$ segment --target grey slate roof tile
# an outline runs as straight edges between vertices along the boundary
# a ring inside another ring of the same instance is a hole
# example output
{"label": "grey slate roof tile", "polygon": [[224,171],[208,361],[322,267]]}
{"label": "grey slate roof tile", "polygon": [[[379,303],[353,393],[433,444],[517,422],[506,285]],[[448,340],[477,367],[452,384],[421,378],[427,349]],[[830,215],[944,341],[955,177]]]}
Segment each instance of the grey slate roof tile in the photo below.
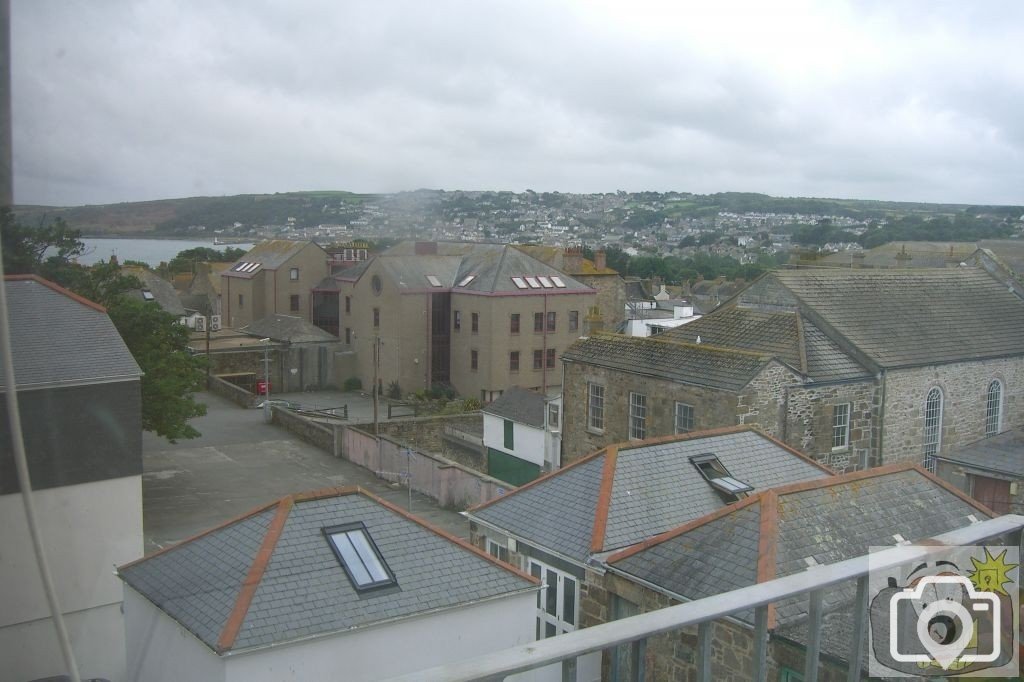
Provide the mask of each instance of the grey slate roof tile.
{"label": "grey slate roof tile", "polygon": [[[8,300],[9,323],[16,378],[19,386],[59,383],[87,383],[91,380],[131,379],[140,377],[141,371],[107,314],[76,299],[70,295],[32,278],[16,277],[5,281]],[[8,385],[0,367],[0,386]]]}
{"label": "grey slate roof tile", "polygon": [[763,279],[777,281],[859,349],[884,368],[951,362],[1024,353],[1024,303],[1004,286],[979,268],[966,267],[953,269],[876,271],[833,269],[774,271]]}
{"label": "grey slate roof tile", "polygon": [[300,317],[274,313],[254,322],[239,330],[254,336],[270,338],[276,341],[284,341],[292,343],[319,342],[339,342],[338,338],[312,324]]}
{"label": "grey slate roof tile", "polygon": [[[448,608],[532,588],[532,581],[422,526],[363,493],[352,492],[314,499],[295,499],[231,648],[236,650],[290,641],[301,637],[328,634],[432,610]],[[251,566],[277,510],[275,506],[119,570],[125,581],[214,649],[236,602],[241,583]],[[397,586],[368,592],[355,591],[322,532],[323,527],[362,521],[397,580]]]}
{"label": "grey slate roof tile", "polygon": [[545,406],[545,398],[541,393],[514,386],[509,388],[497,399],[483,408],[482,412],[529,425],[538,428],[543,428],[545,420],[544,410]]}
{"label": "grey slate roof tile", "polygon": [[1024,478],[1024,428],[1010,430],[957,449],[940,457],[942,459],[1009,476]]}
{"label": "grey slate roof tile", "polygon": [[657,336],[645,338],[630,337],[614,334],[599,333],[577,341],[564,352],[562,359],[665,378],[685,383],[737,391],[748,384],[772,359],[767,355],[742,351],[728,350],[664,339],[668,332]]}

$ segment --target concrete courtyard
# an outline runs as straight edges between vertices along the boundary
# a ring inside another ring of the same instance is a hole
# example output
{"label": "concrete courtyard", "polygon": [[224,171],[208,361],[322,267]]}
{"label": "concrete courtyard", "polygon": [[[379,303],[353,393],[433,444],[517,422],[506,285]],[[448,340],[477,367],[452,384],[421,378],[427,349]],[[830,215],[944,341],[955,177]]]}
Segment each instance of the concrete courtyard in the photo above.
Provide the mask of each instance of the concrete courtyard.
{"label": "concrete courtyard", "polygon": [[[287,494],[328,487],[358,485],[406,510],[409,496],[405,488],[393,488],[366,469],[333,456],[301,440],[283,428],[264,423],[262,409],[244,409],[216,395],[204,392],[197,397],[208,406],[207,416],[192,421],[202,437],[173,444],[148,432],[143,434],[143,499],[146,554],[177,542]],[[459,514],[439,508],[434,500],[413,492],[412,513],[459,537],[468,537],[468,523]],[[340,394],[293,394],[271,397],[291,399],[304,405],[327,407],[348,403],[354,423],[373,418],[370,398]]]}

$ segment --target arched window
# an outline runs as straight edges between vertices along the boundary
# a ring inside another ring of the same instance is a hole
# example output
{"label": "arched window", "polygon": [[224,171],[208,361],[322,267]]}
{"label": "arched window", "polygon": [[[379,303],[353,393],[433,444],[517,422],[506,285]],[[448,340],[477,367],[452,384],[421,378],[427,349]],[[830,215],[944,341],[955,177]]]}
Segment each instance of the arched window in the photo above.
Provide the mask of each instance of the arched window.
{"label": "arched window", "polygon": [[926,398],[924,413],[924,426],[923,443],[924,465],[928,470],[934,473],[935,469],[935,463],[934,456],[938,453],[941,443],[942,403],[943,398],[940,389],[936,387],[929,391]]}
{"label": "arched window", "polygon": [[993,380],[989,385],[987,391],[985,422],[985,430],[986,436],[990,436],[998,434],[1001,429],[1001,409],[1002,387],[1000,380]]}

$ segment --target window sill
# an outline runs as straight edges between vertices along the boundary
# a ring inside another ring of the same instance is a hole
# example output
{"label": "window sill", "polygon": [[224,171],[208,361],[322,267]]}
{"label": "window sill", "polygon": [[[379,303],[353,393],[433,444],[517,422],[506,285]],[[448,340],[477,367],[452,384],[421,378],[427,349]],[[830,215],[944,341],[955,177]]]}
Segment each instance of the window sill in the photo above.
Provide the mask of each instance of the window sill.
{"label": "window sill", "polygon": [[586,429],[588,433],[596,435],[604,435],[604,429],[600,429],[593,427],[588,426]]}
{"label": "window sill", "polygon": [[833,447],[830,452],[834,454],[847,452],[850,450],[850,446],[848,445],[847,446],[837,447]]}

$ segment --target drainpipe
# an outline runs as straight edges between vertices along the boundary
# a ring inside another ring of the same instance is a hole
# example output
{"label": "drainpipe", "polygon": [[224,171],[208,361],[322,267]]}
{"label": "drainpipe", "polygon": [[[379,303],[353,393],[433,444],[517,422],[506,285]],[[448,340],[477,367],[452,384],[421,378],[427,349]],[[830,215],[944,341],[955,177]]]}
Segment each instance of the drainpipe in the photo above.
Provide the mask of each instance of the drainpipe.
{"label": "drainpipe", "polygon": [[[886,393],[887,377],[884,369],[880,372],[881,390],[881,397],[878,424],[879,433],[878,436],[878,464],[880,467],[883,463],[884,427],[886,403]],[[870,462],[866,462],[866,468],[870,467]]]}

